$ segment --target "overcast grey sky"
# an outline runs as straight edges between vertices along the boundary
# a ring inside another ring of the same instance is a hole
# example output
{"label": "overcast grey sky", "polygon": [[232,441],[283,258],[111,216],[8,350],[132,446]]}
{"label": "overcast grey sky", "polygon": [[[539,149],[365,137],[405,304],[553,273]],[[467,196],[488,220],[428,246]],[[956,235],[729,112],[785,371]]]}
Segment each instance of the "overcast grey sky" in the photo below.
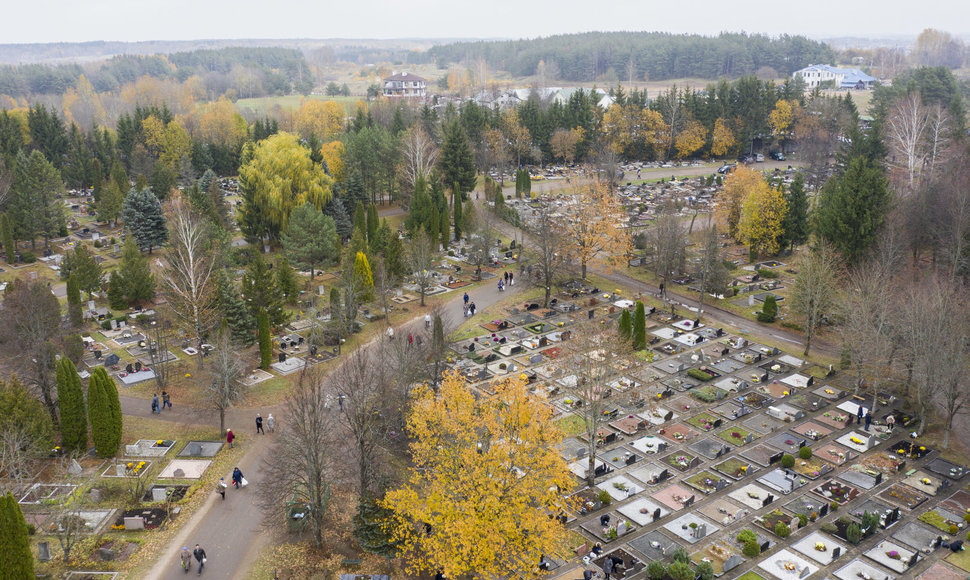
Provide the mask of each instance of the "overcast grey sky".
{"label": "overcast grey sky", "polygon": [[970,29],[967,20],[970,8],[966,0],[848,0],[769,1],[727,0],[477,0],[356,0],[12,0],[5,3],[0,28],[0,43],[112,40],[128,41],[245,38],[518,38],[597,30],[638,30],[709,34],[727,31],[804,34],[816,37],[913,35],[930,26],[962,35]]}

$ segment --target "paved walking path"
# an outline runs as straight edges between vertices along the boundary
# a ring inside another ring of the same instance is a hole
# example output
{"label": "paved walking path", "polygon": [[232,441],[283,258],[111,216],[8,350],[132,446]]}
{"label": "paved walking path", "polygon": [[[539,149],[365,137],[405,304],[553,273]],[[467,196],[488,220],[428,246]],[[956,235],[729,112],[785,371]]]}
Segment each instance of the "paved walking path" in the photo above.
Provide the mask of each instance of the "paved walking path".
{"label": "paved walking path", "polygon": [[[262,471],[263,458],[272,450],[273,433],[246,439],[244,444],[250,447],[237,464],[251,485],[239,490],[229,488],[224,502],[213,489],[204,490],[209,496],[163,552],[144,580],[174,580],[185,576],[179,565],[179,553],[184,545],[192,550],[197,542],[207,551],[207,564],[202,575],[211,579],[234,579],[244,577],[262,548],[272,542],[272,534],[262,527],[262,514],[255,501],[255,495],[260,485],[272,483]],[[177,405],[159,415],[151,415],[150,400],[121,396],[123,413],[130,416],[151,417],[185,424],[218,426],[218,417],[214,411]],[[523,287],[518,284],[501,293],[497,289],[497,278],[468,290],[468,294],[480,313],[475,317],[486,320],[485,309]],[[425,314],[431,307],[421,308],[416,301],[407,305],[417,314],[410,321],[395,327],[395,340],[405,340],[409,332],[417,333],[423,330]],[[465,287],[451,292],[443,303],[443,315],[455,327],[462,322],[462,304]],[[257,409],[241,407],[228,411],[226,421],[234,430],[255,429],[254,417]],[[280,426],[286,420],[282,405],[258,409],[265,419],[271,411]],[[230,482],[231,472],[223,475]],[[190,575],[195,576],[196,565]]]}

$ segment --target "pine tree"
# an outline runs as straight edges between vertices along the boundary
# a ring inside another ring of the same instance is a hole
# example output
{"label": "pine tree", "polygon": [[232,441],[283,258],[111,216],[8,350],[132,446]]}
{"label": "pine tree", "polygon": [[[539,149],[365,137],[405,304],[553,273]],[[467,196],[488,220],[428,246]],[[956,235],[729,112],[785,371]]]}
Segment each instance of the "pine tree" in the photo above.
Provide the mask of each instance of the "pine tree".
{"label": "pine tree", "polygon": [[88,435],[88,424],[85,409],[85,402],[80,377],[72,361],[66,357],[62,357],[57,363],[56,372],[56,378],[62,447],[68,453],[76,451],[83,453],[87,451]]}
{"label": "pine tree", "polygon": [[374,284],[372,272],[366,254],[362,252],[357,252],[354,263],[354,277],[356,285],[360,292],[360,298],[362,302],[370,301],[373,297],[374,289]]}
{"label": "pine tree", "polygon": [[8,578],[12,580],[31,580],[35,577],[33,565],[34,559],[31,551],[28,530],[22,510],[13,495],[8,492],[0,497],[0,569],[4,578]]}
{"label": "pine tree", "polygon": [[354,215],[354,232],[361,232],[365,239],[367,239],[366,211],[363,202],[358,201]]}
{"label": "pine tree", "polygon": [[98,220],[106,223],[113,224],[117,221],[122,209],[124,201],[124,196],[122,191],[114,181],[111,179],[103,189],[100,199],[97,203],[97,216]]}
{"label": "pine tree", "polygon": [[67,282],[67,291],[68,313],[70,322],[73,327],[78,327],[83,323],[83,319],[81,301],[81,296],[79,286],[75,277],[71,275]]}
{"label": "pine tree", "polygon": [[430,196],[427,190],[427,182],[423,176],[419,176],[415,181],[414,190],[409,208],[409,213],[404,222],[405,228],[412,234],[427,223],[432,205]]}
{"label": "pine tree", "polygon": [[453,195],[453,219],[454,223],[453,227],[454,233],[454,238],[457,242],[462,237],[464,225],[463,222],[463,212],[461,195]]}
{"label": "pine tree", "polygon": [[282,246],[287,259],[299,268],[309,270],[313,281],[317,267],[336,264],[339,260],[340,252],[340,242],[334,221],[331,217],[319,211],[310,204],[306,204],[295,209],[291,214],[286,231],[282,238]]}
{"label": "pine tree", "polygon": [[454,183],[458,185],[458,192],[461,196],[475,188],[476,172],[474,158],[466,133],[459,120],[455,119],[447,126],[442,147],[441,164],[441,170],[447,183]]}
{"label": "pine tree", "polygon": [[229,329],[232,342],[246,346],[252,345],[256,340],[257,327],[255,318],[247,307],[234,283],[225,270],[219,272],[217,279],[217,307]]}
{"label": "pine tree", "polygon": [[380,224],[377,209],[375,204],[369,204],[367,208],[366,222],[367,234],[367,239],[369,244],[373,244]]}
{"label": "pine tree", "polygon": [[369,496],[363,496],[358,500],[357,512],[353,518],[353,536],[363,550],[387,558],[394,558],[398,551],[397,546],[392,536],[386,529],[386,522],[390,521],[393,516],[393,512],[380,504],[378,500]]}
{"label": "pine tree", "polygon": [[107,297],[110,309],[121,310],[128,307],[128,303],[125,296],[126,292],[124,281],[118,270],[114,270],[109,274],[108,289],[108,293]]}
{"label": "pine tree", "polygon": [[519,198],[524,197],[528,198],[531,197],[531,176],[527,169],[523,169],[523,181],[522,196]]}
{"label": "pine tree", "polygon": [[14,229],[11,223],[9,214],[4,213],[0,219],[0,228],[2,228],[2,242],[7,262],[10,264],[14,264],[16,257],[16,245],[14,239]]}
{"label": "pine tree", "polygon": [[618,327],[618,339],[624,344],[632,340],[632,318],[629,309],[623,309],[619,318]]}
{"label": "pine tree", "polygon": [[150,254],[155,247],[159,247],[168,240],[168,232],[161,204],[153,192],[148,188],[138,189],[134,188],[129,191],[124,201],[121,216],[127,230],[134,237],[140,249],[147,248]]}
{"label": "pine tree", "polygon": [[155,295],[156,281],[150,267],[147,257],[141,253],[133,237],[129,236],[125,241],[122,252],[122,260],[118,270],[125,300],[131,305],[141,305],[153,299]]}
{"label": "pine tree", "polygon": [[259,308],[257,314],[258,335],[260,359],[260,368],[267,371],[272,361],[272,349],[270,325],[269,317],[265,308]]}
{"label": "pine tree", "polygon": [[294,271],[285,257],[281,257],[276,263],[275,274],[276,283],[282,294],[284,301],[291,304],[295,303],[299,296],[300,288]]}
{"label": "pine tree", "polygon": [[830,179],[822,189],[816,213],[817,233],[823,239],[833,244],[850,264],[858,261],[874,242],[886,218],[891,198],[883,168],[861,155],[851,159],[845,172],[841,177]]}
{"label": "pine tree", "polygon": [[646,347],[646,332],[645,309],[642,302],[636,301],[635,311],[633,319],[632,338],[632,343],[634,351],[644,350]]}

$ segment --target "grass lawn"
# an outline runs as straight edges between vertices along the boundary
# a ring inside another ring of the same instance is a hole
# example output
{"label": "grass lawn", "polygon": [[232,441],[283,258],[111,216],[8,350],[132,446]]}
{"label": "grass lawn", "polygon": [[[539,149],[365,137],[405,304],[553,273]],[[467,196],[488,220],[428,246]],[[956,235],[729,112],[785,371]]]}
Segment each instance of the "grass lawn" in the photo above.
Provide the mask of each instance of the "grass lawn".
{"label": "grass lawn", "polygon": [[763,576],[751,571],[749,571],[735,580],[765,580]]}
{"label": "grass lawn", "polygon": [[567,416],[556,420],[555,424],[563,434],[564,437],[569,437],[578,435],[586,431],[585,421],[580,416],[573,414]]}
{"label": "grass lawn", "polygon": [[736,458],[731,458],[714,466],[719,472],[735,477],[739,478],[745,475],[749,465],[746,461]]}
{"label": "grass lawn", "polygon": [[949,534],[951,524],[955,526],[957,522],[951,522],[944,518],[937,512],[934,510],[928,510],[919,516],[918,519],[937,528],[946,533]]}
{"label": "grass lawn", "polygon": [[946,558],[946,561],[970,573],[970,551],[966,550],[954,553]]}
{"label": "grass lawn", "polygon": [[716,435],[723,440],[736,446],[742,446],[746,444],[745,439],[751,432],[738,426],[734,426],[724,430]]}
{"label": "grass lawn", "polygon": [[712,425],[718,419],[710,414],[705,412],[690,418],[686,422],[704,431],[708,431],[711,430],[705,427],[707,425]]}

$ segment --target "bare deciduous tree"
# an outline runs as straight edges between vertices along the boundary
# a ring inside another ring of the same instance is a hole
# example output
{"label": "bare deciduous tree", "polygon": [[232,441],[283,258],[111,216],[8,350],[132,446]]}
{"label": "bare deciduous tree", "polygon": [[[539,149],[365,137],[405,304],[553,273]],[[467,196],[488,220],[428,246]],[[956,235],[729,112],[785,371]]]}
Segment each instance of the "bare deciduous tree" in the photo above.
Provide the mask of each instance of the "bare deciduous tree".
{"label": "bare deciduous tree", "polygon": [[204,337],[210,329],[216,317],[214,268],[215,264],[211,239],[206,222],[181,195],[174,195],[168,205],[171,247],[166,258],[167,264],[159,277],[166,288],[171,309],[194,333],[198,350],[198,366],[202,368],[204,355],[202,347]]}
{"label": "bare deciduous tree", "polygon": [[664,290],[661,294],[665,309],[667,302],[667,288],[671,279],[683,271],[686,259],[686,234],[679,218],[673,212],[671,207],[663,209],[648,233],[649,255],[653,271],[661,280]]}
{"label": "bare deciduous tree", "polygon": [[259,502],[268,519],[279,521],[286,517],[286,509],[299,506],[303,514],[302,520],[312,537],[316,548],[322,548],[327,514],[334,486],[339,480],[337,476],[343,470],[339,460],[340,443],[336,440],[339,434],[334,410],[329,405],[329,393],[322,378],[315,367],[305,367],[292,394],[285,404],[277,429],[276,443],[264,462],[265,470],[273,475],[270,482],[259,487]]}
{"label": "bare deciduous tree", "polygon": [[440,150],[429,135],[419,124],[415,124],[402,134],[401,145],[402,162],[401,169],[404,182],[412,188],[418,177],[427,178],[437,163],[440,154]]}
{"label": "bare deciduous tree", "polygon": [[408,253],[408,264],[412,278],[417,286],[420,297],[420,305],[424,308],[426,295],[433,285],[434,277],[433,263],[434,253],[431,242],[426,233],[419,231],[412,240]]}
{"label": "bare deciduous tree", "polygon": [[209,404],[219,415],[221,433],[225,433],[225,417],[226,411],[245,398],[245,387],[239,380],[245,371],[244,367],[235,349],[230,340],[229,331],[221,330],[218,335],[209,371],[211,378],[209,384],[205,388],[204,395]]}
{"label": "bare deciduous tree", "polygon": [[910,193],[914,188],[918,177],[930,153],[927,144],[926,134],[930,124],[930,112],[923,104],[918,92],[914,91],[897,99],[887,120],[886,127],[887,140],[893,153],[893,164],[903,170]]}
{"label": "bare deciduous tree", "polygon": [[553,213],[553,207],[549,204],[543,204],[536,218],[532,223],[530,228],[533,263],[532,278],[534,283],[544,289],[544,307],[548,308],[551,296],[551,288],[567,264],[565,256],[562,252],[563,242],[558,222]]}
{"label": "bare deciduous tree", "polygon": [[790,297],[791,304],[793,311],[804,316],[804,328],[806,335],[806,342],[803,354],[808,355],[813,337],[824,320],[834,313],[837,302],[837,284],[839,277],[839,259],[834,249],[821,243],[802,258]]}

